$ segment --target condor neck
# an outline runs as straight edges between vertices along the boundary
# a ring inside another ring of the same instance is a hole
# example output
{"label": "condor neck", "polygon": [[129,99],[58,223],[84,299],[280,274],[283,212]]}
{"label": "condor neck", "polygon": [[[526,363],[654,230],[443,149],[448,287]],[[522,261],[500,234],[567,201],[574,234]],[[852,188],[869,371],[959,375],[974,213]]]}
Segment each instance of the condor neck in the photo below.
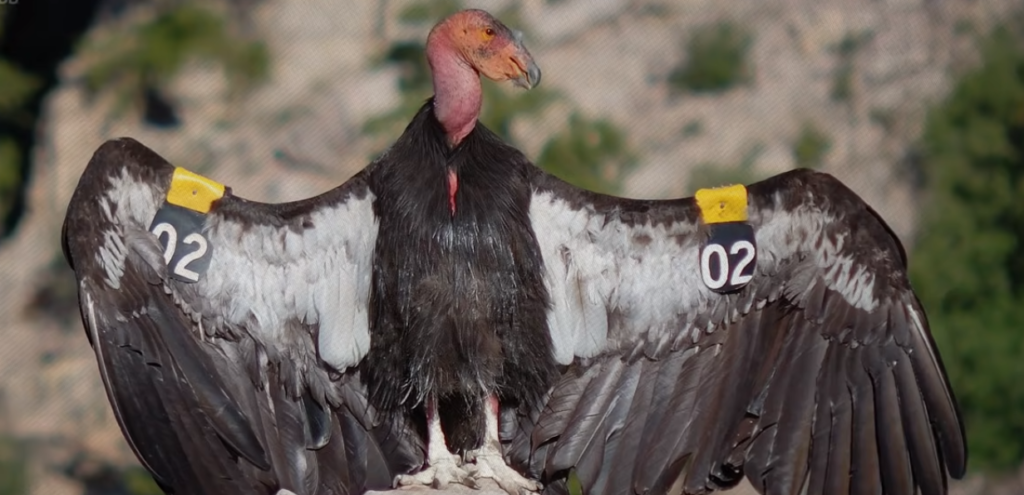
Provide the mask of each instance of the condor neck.
{"label": "condor neck", "polygon": [[479,74],[457,52],[442,35],[429,39],[427,47],[427,56],[432,72],[434,95],[434,113],[444,129],[450,145],[456,146],[473,130],[479,116],[482,104],[482,92]]}

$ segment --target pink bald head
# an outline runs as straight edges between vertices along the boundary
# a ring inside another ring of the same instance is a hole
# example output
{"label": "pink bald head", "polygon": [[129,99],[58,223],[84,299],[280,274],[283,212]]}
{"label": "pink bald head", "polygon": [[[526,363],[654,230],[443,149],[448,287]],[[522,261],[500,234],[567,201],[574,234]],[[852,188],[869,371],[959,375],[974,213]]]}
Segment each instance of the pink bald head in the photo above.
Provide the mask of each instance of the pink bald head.
{"label": "pink bald head", "polygon": [[471,132],[479,116],[482,100],[482,93],[479,79],[481,75],[496,81],[513,80],[517,85],[528,89],[538,85],[541,72],[522,43],[521,34],[511,30],[488,13],[481,10],[463,10],[439,22],[431,31],[427,39],[426,53],[433,76],[435,113],[445,130],[452,145],[457,144]]}

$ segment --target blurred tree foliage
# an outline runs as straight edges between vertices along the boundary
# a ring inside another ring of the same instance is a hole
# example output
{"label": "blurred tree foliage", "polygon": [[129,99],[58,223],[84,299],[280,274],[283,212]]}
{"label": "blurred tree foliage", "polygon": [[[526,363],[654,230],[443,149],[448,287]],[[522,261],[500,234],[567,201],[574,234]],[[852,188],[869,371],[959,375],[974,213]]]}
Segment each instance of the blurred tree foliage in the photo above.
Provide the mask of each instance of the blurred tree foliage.
{"label": "blurred tree foliage", "polygon": [[[26,114],[23,106],[39,88],[39,80],[22,71],[7,60],[0,58],[0,121],[10,126],[25,127],[32,125],[32,117]],[[22,179],[20,170],[22,153],[14,138],[0,129],[0,218],[5,218],[11,207],[16,191],[21,185]],[[6,9],[0,9],[0,36],[2,36],[2,31]]]}
{"label": "blurred tree foliage", "polygon": [[141,467],[131,467],[124,470],[121,474],[123,484],[126,491],[132,495],[161,495],[164,493],[155,482],[149,472]]}
{"label": "blurred tree foliage", "polygon": [[398,20],[403,23],[412,25],[421,24],[426,24],[431,25],[441,19],[458,11],[462,8],[461,2],[457,0],[437,0],[433,1],[426,1],[412,4],[408,6],[399,13]]}
{"label": "blurred tree foliage", "polygon": [[[612,193],[619,191],[623,179],[636,163],[634,153],[628,145],[624,132],[608,120],[590,120],[575,112],[570,119],[569,124],[546,143],[536,164],[541,168],[578,186],[601,192]],[[431,77],[425,54],[424,40],[396,42],[389,46],[382,57],[375,62],[376,66],[392,65],[400,67],[399,87],[402,100],[396,109],[366,121],[364,132],[390,140],[401,133],[411,117],[432,93]],[[564,99],[558,92],[540,87],[527,91],[508,87],[483,79],[483,106],[480,121],[506,141],[515,144],[512,128],[517,119],[538,116],[550,103]],[[463,4],[456,0],[413,3],[399,14],[399,22],[416,26],[433,25],[438,20],[461,9]],[[494,14],[505,23],[516,28],[522,27],[517,8],[513,7]]]}
{"label": "blurred tree foliage", "polygon": [[96,32],[79,48],[79,56],[88,62],[83,77],[85,87],[91,96],[106,92],[116,95],[115,116],[119,115],[132,106],[143,105],[153,92],[162,92],[189,62],[197,61],[218,64],[223,68],[232,95],[238,96],[264,80],[269,73],[269,54],[263,42],[245,40],[233,32],[227,17],[196,2],[187,1],[153,2],[154,15],[140,23],[131,23],[121,28]]}
{"label": "blurred tree foliage", "polygon": [[[15,140],[10,137],[0,133],[0,218],[4,218],[9,212],[17,190],[21,185],[21,173],[20,169],[21,157],[21,151]],[[0,84],[2,84],[2,76],[0,76]]]}
{"label": "blurred tree foliage", "polygon": [[924,160],[920,171],[926,194],[919,234],[911,259],[911,277],[928,314],[954,390],[964,413],[973,469],[996,470],[1016,468],[1024,459],[1024,336],[1021,326],[1024,322],[1024,35],[1024,23],[1019,21],[996,30],[981,42],[981,65],[962,76],[946,100],[929,113],[923,137]]}
{"label": "blurred tree foliage", "polygon": [[[233,33],[228,18],[205,5],[192,1],[171,0],[144,3],[156,11],[148,20],[111,30],[96,31],[78,48],[78,55],[87,61],[82,83],[92,95],[109,92],[117,97],[117,111],[122,112],[130,106],[143,104],[146,91],[161,90],[191,61],[211,62],[222,66],[233,94],[239,95],[265,79],[269,68],[268,52],[262,43],[246,41]],[[0,123],[5,125],[0,127],[0,217],[5,216],[15,191],[22,186],[20,168],[25,152],[11,136],[4,133],[3,128],[28,128],[34,125],[34,116],[25,111],[25,104],[41,87],[41,82],[0,57]],[[30,482],[27,469],[29,456],[25,439],[0,435],[0,495],[20,495],[28,493]],[[119,487],[116,492],[143,495],[162,493],[146,471],[137,466],[117,471]],[[70,293],[58,291],[55,297],[65,304],[69,295],[74,299],[75,288],[71,277]],[[10,9],[0,8],[0,29],[4,26],[3,17]],[[66,271],[62,258],[59,266]]]}
{"label": "blurred tree foliage", "polygon": [[12,64],[0,57],[0,88],[4,88],[0,94],[0,113],[6,120],[19,120],[23,118],[17,115],[20,106],[38,87],[38,83],[34,77],[24,73]]}
{"label": "blurred tree foliage", "polygon": [[0,436],[0,495],[23,495],[28,493],[29,484],[28,482],[23,442],[7,436]]}
{"label": "blurred tree foliage", "polygon": [[795,162],[796,167],[801,168],[812,168],[816,169],[822,166],[825,158],[831,148],[831,139],[812,122],[805,122],[801,128],[800,134],[792,145],[792,152]]}
{"label": "blurred tree foliage", "polygon": [[540,166],[550,173],[579,187],[595,191],[615,191],[636,164],[636,157],[630,149],[623,134],[611,123],[605,120],[587,120],[575,112],[570,119],[569,125],[558,133],[545,144],[537,161]]}
{"label": "blurred tree foliage", "polygon": [[764,144],[756,143],[745,153],[738,163],[732,164],[725,164],[713,162],[696,165],[691,171],[688,183],[688,194],[694,194],[699,188],[717,187],[727,185],[742,184],[746,185],[766,178],[766,174],[755,169],[756,162],[764,150]]}
{"label": "blurred tree foliage", "polygon": [[854,97],[854,82],[856,74],[856,58],[859,51],[875,36],[871,30],[857,33],[848,33],[831,49],[838,57],[836,68],[834,69],[832,85],[830,96],[834,101],[848,103]]}
{"label": "blurred tree foliage", "polygon": [[669,75],[668,82],[674,91],[688,91],[698,93],[718,93],[747,82],[753,77],[753,66],[749,60],[748,53],[754,38],[747,28],[732,22],[721,22],[712,26],[708,26],[697,29],[687,43],[685,48],[686,54],[684,61]]}

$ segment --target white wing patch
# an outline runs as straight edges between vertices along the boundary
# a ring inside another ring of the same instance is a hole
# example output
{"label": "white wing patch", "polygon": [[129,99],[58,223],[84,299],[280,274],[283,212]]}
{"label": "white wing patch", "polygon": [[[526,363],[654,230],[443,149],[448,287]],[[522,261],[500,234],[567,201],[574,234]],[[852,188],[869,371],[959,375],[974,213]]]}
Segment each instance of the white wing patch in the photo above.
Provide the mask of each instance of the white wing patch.
{"label": "white wing patch", "polygon": [[120,288],[120,280],[124,273],[125,264],[125,260],[127,253],[123,242],[122,241],[122,236],[118,229],[110,229],[103,232],[103,242],[96,256],[106,276],[104,280],[107,285],[116,290]]}
{"label": "white wing patch", "polygon": [[109,178],[110,186],[100,200],[101,210],[113,228],[103,231],[103,242],[96,255],[98,260],[106,275],[104,282],[114,290],[120,289],[120,280],[124,273],[127,251],[123,241],[125,228],[131,229],[138,228],[145,230],[162,201],[160,192],[149,184],[132,178],[126,169],[121,169],[121,174]]}
{"label": "white wing patch", "polygon": [[[763,308],[767,301],[746,297],[729,301],[709,290],[700,279],[698,259],[700,244],[696,222],[677,222],[664,225],[627,225],[612,215],[599,214],[587,206],[576,208],[549,192],[538,192],[531,201],[530,217],[545,265],[545,282],[552,300],[548,320],[555,360],[566,365],[576,357],[587,358],[642,337],[660,349],[688,336],[695,342],[703,332],[711,332],[722,322],[710,320],[699,328],[693,322],[709,311],[733,321],[754,308]],[[813,285],[815,279],[843,297],[852,307],[871,312],[881,304],[875,297],[876,274],[848,254],[850,237],[845,232],[832,239],[825,230],[839,220],[819,210],[802,206],[790,212],[781,208],[751,209],[749,221],[754,225],[759,259],[754,278],[772,276],[782,260],[804,254],[808,268],[794,273],[794,280],[782,281],[774,294],[786,283],[800,294]]]}
{"label": "white wing patch", "polygon": [[207,221],[207,235],[214,250],[206,276],[197,287],[201,308],[192,308],[206,315],[221,315],[224,323],[246,327],[259,341],[299,345],[287,330],[288,321],[297,317],[304,323],[319,326],[319,353],[323,360],[340,371],[354,365],[368,352],[370,341],[367,307],[369,298],[373,250],[378,227],[372,209],[372,194],[367,197],[312,212],[310,220],[312,227],[300,231],[263,225],[245,225],[213,215]]}
{"label": "white wing patch", "polygon": [[[132,226],[147,229],[163,200],[164,191],[159,190],[149,183],[137,180],[130,176],[127,169],[123,168],[120,176],[114,176],[110,178],[111,188],[107,190],[104,199],[111,205],[115,205],[114,222],[120,225]],[[110,211],[109,206],[104,206],[105,213]]]}
{"label": "white wing patch", "polygon": [[702,284],[696,266],[699,247],[694,234],[696,225],[681,223],[664,226],[639,225],[629,226],[614,218],[608,218],[587,208],[575,209],[565,201],[545,192],[535,194],[531,202],[530,217],[545,264],[545,281],[552,300],[548,320],[556,361],[562,364],[570,363],[574,357],[588,358],[646,332],[648,339],[667,343],[676,337],[689,316],[705,308],[713,293]]}
{"label": "white wing patch", "polygon": [[[194,287],[198,296],[187,301],[171,288],[167,289],[198,325],[203,323],[199,315],[204,315],[217,326],[228,324],[245,328],[264,344],[274,343],[286,346],[303,346],[295,340],[305,337],[287,332],[287,326],[294,318],[319,327],[318,351],[325,361],[341,371],[355,364],[369,351],[368,305],[373,254],[377,225],[372,209],[373,195],[311,212],[309,220],[313,226],[300,231],[263,225],[244,225],[212,214],[207,217],[206,234],[214,250],[207,273]],[[110,178],[110,186],[100,200],[101,211],[111,227],[103,232],[103,240],[96,256],[104,271],[104,282],[115,290],[120,288],[128,251],[125,238],[135,232],[149,236],[148,227],[164,199],[165,192],[149,183],[134,179],[126,168]]]}
{"label": "white wing patch", "polygon": [[751,222],[758,226],[755,230],[759,254],[758,264],[761,272],[773,272],[772,268],[781,260],[803,253],[807,255],[817,267],[822,280],[828,288],[838,293],[853,307],[870,312],[877,308],[880,303],[874,296],[876,277],[868,268],[843,251],[848,238],[847,234],[840,234],[834,241],[825,234],[824,227],[840,221],[825,213],[807,208],[799,208],[792,211],[780,209],[766,209],[751,213]]}

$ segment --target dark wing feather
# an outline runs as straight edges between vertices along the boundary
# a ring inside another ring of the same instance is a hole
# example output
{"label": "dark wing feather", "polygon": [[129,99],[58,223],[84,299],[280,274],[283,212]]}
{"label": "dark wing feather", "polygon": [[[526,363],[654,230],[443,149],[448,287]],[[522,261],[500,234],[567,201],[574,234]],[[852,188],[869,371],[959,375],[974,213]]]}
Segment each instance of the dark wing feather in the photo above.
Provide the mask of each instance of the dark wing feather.
{"label": "dark wing feather", "polygon": [[[661,394],[656,394],[659,373],[663,368],[662,363],[645,360],[638,360],[641,370],[639,380],[635,393],[623,420],[623,428],[616,434],[617,442],[608,451],[605,463],[607,465],[630,467],[635,463],[635,459],[629,456],[629,452],[634,452],[639,448],[652,398]],[[630,478],[626,476],[614,476],[611,471],[606,471],[601,479],[596,480],[593,493],[627,493],[630,488]]]}
{"label": "dark wing feather", "polygon": [[574,411],[565,421],[566,426],[555,447],[557,454],[549,459],[547,469],[551,471],[562,471],[577,465],[582,455],[592,444],[601,432],[610,404],[616,399],[617,384],[624,367],[622,361],[610,360],[595,366],[600,371],[595,379],[591,380],[580,396],[589,399],[584,403],[578,403]]}
{"label": "dark wing feather", "polygon": [[[240,493],[256,489],[242,475],[241,466],[229,459],[224,444],[257,469],[270,469],[269,454],[260,443],[248,422],[231,423],[242,413],[225,395],[217,376],[207,376],[193,386],[188,379],[202,373],[206,367],[200,365],[206,354],[193,355],[191,349],[183,350],[179,335],[163,330],[169,328],[167,319],[177,315],[158,301],[142,307],[146,312],[119,322],[120,315],[107,309],[117,302],[103,299],[110,295],[94,289],[86,282],[81,285],[81,302],[83,317],[97,355],[105,385],[118,422],[135,453],[165,490],[175,493],[185,490],[195,493]],[[154,287],[143,283],[141,293],[132,291],[135,297],[151,297]],[[124,280],[130,283],[133,273],[128,272]]]}
{"label": "dark wing feather", "polygon": [[115,416],[131,448],[168,493],[209,494],[276,493],[281,487],[297,493],[360,493],[369,488],[388,488],[394,475],[423,464],[423,440],[400,418],[380,419],[368,405],[355,366],[368,349],[369,337],[366,316],[371,252],[377,226],[364,176],[358,175],[340,187],[310,200],[274,205],[246,201],[227,192],[205,217],[204,233],[213,247],[209,268],[198,283],[183,283],[169,278],[160,243],[147,229],[169,188],[174,167],[138,142],[125,138],[101,145],[87,166],[70,203],[63,228],[63,249],[78,279],[81,312]]}
{"label": "dark wing feather", "polygon": [[537,171],[530,216],[545,263],[545,282],[552,298],[548,321],[555,359],[569,368],[541,402],[515,412],[506,455],[514,466],[549,482],[564,480],[570,470],[577,472],[586,494],[662,493],[677,485],[687,494],[705,493],[734,485],[745,475],[759,492],[769,494],[946,493],[946,477],[964,475],[966,452],[962,421],[922,310],[908,283],[904,250],[885,223],[851,191],[827,174],[796,170],[748,187],[748,222],[754,227],[758,249],[755,277],[743,290],[723,296],[704,287],[697,269],[699,248],[708,234],[693,199],[661,201],[626,200],[583,191]]}

